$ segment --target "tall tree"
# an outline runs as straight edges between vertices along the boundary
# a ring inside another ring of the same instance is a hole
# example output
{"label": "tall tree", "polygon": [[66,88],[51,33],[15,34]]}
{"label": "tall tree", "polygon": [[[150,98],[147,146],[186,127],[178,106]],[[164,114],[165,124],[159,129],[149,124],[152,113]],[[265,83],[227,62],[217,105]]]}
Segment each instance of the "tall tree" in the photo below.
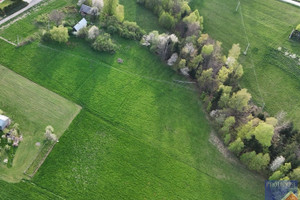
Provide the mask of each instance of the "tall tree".
{"label": "tall tree", "polygon": [[229,102],[229,107],[233,109],[241,112],[245,110],[248,106],[248,102],[250,101],[251,97],[251,96],[247,91],[247,89],[243,89],[233,94]]}
{"label": "tall tree", "polygon": [[119,2],[118,0],[104,0],[104,4],[102,12],[101,11],[101,16],[105,17],[106,16],[115,16],[116,14],[117,9]]}

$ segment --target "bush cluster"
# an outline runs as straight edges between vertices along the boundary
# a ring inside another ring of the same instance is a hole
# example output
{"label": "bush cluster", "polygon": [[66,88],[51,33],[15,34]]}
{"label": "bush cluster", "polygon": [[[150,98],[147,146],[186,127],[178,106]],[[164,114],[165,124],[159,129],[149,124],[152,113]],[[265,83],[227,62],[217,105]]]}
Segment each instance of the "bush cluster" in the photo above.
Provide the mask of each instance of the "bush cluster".
{"label": "bush cluster", "polygon": [[145,31],[139,27],[136,23],[137,22],[131,22],[127,21],[121,22],[114,16],[110,16],[106,18],[106,20],[100,25],[104,28],[111,34],[115,34],[116,33],[121,37],[128,39],[137,40],[139,41],[145,33]]}
{"label": "bush cluster", "polygon": [[[138,2],[153,10],[156,14],[160,15],[160,22],[162,26],[171,29],[172,21],[175,20],[175,26],[174,33],[178,36],[177,41],[172,35],[162,34],[160,36],[156,30],[143,37],[141,44],[149,47],[153,51],[183,74],[189,76],[197,81],[201,92],[201,97],[207,112],[214,123],[228,148],[242,160],[251,170],[255,170],[266,174],[271,175],[270,179],[284,179],[282,180],[294,179],[298,180],[300,176],[300,161],[299,157],[300,141],[300,132],[294,129],[292,124],[286,120],[282,113],[275,117],[271,117],[268,113],[264,112],[262,108],[255,105],[251,100],[251,96],[246,89],[242,89],[239,84],[239,80],[243,74],[243,67],[238,61],[240,54],[240,48],[238,44],[234,44],[227,55],[223,55],[222,50],[221,43],[212,39],[208,34],[201,34],[202,26],[202,19],[197,10],[193,12],[189,9],[185,1],[178,0],[174,1],[164,0],[138,0]],[[274,165],[280,170],[273,173]]]}

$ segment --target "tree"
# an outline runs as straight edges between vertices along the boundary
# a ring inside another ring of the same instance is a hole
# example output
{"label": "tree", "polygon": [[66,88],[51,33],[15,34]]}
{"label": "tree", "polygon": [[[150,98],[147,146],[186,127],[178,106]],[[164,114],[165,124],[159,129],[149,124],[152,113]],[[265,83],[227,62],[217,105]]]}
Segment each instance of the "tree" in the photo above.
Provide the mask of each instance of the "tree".
{"label": "tree", "polygon": [[60,43],[66,43],[68,41],[69,37],[68,33],[68,29],[61,25],[59,27],[55,27],[54,25],[53,29],[50,30],[51,39]]}
{"label": "tree", "polygon": [[167,12],[162,12],[162,13],[159,18],[159,24],[165,28],[167,28],[169,30],[173,29],[175,25],[175,22],[174,17]]}
{"label": "tree", "polygon": [[228,116],[224,122],[223,127],[221,129],[222,132],[225,133],[229,133],[230,130],[235,123],[236,121],[235,122],[235,117],[231,116],[229,118]]}
{"label": "tree", "polygon": [[238,80],[238,79],[242,77],[243,73],[243,66],[238,63],[238,59],[240,54],[240,49],[239,44],[233,44],[232,48],[229,51],[228,57],[226,63],[228,65],[229,73],[232,74],[232,79],[234,79],[234,81],[233,82]]}
{"label": "tree", "polygon": [[240,49],[241,51],[239,44],[233,44],[232,48],[230,49],[228,54],[228,58],[234,58],[236,60],[238,59],[240,54]]}
{"label": "tree", "polygon": [[269,178],[269,180],[280,180],[283,176],[284,178],[284,174],[279,170],[275,171]]}
{"label": "tree", "polygon": [[98,36],[100,32],[98,27],[94,26],[93,26],[89,29],[88,34],[88,39],[93,40]]}
{"label": "tree", "polygon": [[124,6],[119,4],[116,9],[116,14],[115,15],[118,20],[118,21],[123,22],[124,18]]}
{"label": "tree", "polygon": [[203,58],[201,54],[197,55],[199,56],[194,57],[191,61],[190,63],[189,61],[189,68],[192,69],[198,69],[200,65],[203,60]]}
{"label": "tree", "polygon": [[240,158],[242,162],[246,164],[249,168],[250,169],[254,170],[259,171],[267,167],[268,163],[269,165],[270,158],[268,153],[264,154],[260,153],[258,154],[257,155],[255,151],[251,151],[253,152],[248,152],[243,154]]}
{"label": "tree", "polygon": [[117,7],[119,3],[119,1],[117,0],[104,0],[104,4],[102,12],[101,12],[103,17],[110,16],[115,16],[117,11]]}
{"label": "tree", "polygon": [[240,139],[242,138],[237,138],[236,140],[229,145],[228,149],[233,152],[237,155],[239,155],[242,150],[243,150],[244,146],[244,144],[242,140]]}
{"label": "tree", "polygon": [[62,21],[64,18],[65,17],[63,12],[57,10],[53,10],[49,15],[49,20],[54,22],[56,25],[57,26],[59,26],[62,22]]}
{"label": "tree", "polygon": [[274,127],[277,125],[278,121],[276,118],[272,117],[268,117],[267,119],[266,117],[266,123],[272,125]]}
{"label": "tree", "polygon": [[224,66],[219,70],[218,75],[218,80],[222,83],[224,83],[228,78],[229,73],[229,69],[225,66]]}
{"label": "tree", "polygon": [[94,7],[98,8],[99,11],[101,11],[104,6],[104,4],[103,0],[92,0],[92,7]]}
{"label": "tree", "polygon": [[181,69],[182,69],[186,67],[186,60],[185,59],[181,59],[178,65],[178,68]]}
{"label": "tree", "polygon": [[235,93],[233,93],[232,97],[230,99],[229,103],[229,107],[240,112],[241,112],[248,108],[248,102],[250,101],[251,97],[251,96],[247,91],[247,89],[243,89]]}
{"label": "tree", "polygon": [[93,20],[97,19],[95,18],[100,15],[99,9],[96,7],[92,7],[90,11],[91,16],[92,14]]}
{"label": "tree", "polygon": [[201,75],[199,79],[198,77],[198,81],[201,87],[206,91],[208,91],[212,85],[213,80],[212,75],[213,75],[213,71],[211,67],[210,69],[204,70]]}
{"label": "tree", "polygon": [[223,108],[224,107],[228,107],[228,106],[230,99],[230,94],[232,90],[232,88],[233,87],[229,86],[220,85],[219,88],[219,90],[222,90],[222,94],[218,103],[219,107]]}
{"label": "tree", "polygon": [[87,0],[78,0],[78,1],[77,5],[80,6]]}
{"label": "tree", "polygon": [[201,52],[202,54],[207,56],[211,55],[214,49],[214,47],[211,43],[210,45],[204,45]]}
{"label": "tree", "polygon": [[276,170],[284,163],[285,159],[283,156],[278,156],[270,165],[270,167],[271,171],[275,171]]}
{"label": "tree", "polygon": [[51,141],[51,142],[56,141],[57,141],[57,136],[52,132],[54,132],[54,128],[52,126],[48,125],[45,130],[45,134],[43,135],[45,135],[45,139]]}
{"label": "tree", "polygon": [[100,35],[96,38],[96,39],[92,45],[93,49],[98,50],[96,51],[101,51],[113,53],[116,51],[117,46],[112,40],[109,34],[105,33]]}
{"label": "tree", "polygon": [[300,167],[299,167],[295,169],[290,173],[289,178],[290,176],[290,180],[295,180],[299,182],[300,182]]}
{"label": "tree", "polygon": [[266,147],[270,147],[271,145],[271,141],[274,134],[274,127],[271,125],[264,123],[266,122],[261,122],[255,129],[253,133],[253,134],[255,137],[259,142],[262,146]]}

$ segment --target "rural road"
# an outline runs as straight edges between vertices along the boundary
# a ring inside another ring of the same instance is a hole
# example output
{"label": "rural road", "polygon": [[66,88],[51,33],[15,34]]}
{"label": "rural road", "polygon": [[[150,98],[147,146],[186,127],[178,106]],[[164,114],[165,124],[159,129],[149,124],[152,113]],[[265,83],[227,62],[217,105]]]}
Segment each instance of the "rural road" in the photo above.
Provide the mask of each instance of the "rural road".
{"label": "rural road", "polygon": [[300,2],[298,2],[291,0],[280,0],[282,1],[296,6],[300,7]]}
{"label": "rural road", "polygon": [[27,6],[11,15],[1,20],[0,21],[0,25],[1,25],[6,22],[22,13],[35,5],[41,2],[42,1],[44,0],[24,0],[29,3]]}

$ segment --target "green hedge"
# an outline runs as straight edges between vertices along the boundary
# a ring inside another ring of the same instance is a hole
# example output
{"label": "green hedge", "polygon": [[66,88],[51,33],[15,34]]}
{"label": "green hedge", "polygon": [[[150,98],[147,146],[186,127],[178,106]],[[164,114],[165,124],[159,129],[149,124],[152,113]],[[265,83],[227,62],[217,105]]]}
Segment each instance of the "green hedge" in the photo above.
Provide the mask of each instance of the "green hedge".
{"label": "green hedge", "polygon": [[15,0],[14,3],[11,4],[5,7],[4,9],[0,10],[0,14],[1,16],[10,15],[27,6],[28,4],[28,3],[21,0]]}

